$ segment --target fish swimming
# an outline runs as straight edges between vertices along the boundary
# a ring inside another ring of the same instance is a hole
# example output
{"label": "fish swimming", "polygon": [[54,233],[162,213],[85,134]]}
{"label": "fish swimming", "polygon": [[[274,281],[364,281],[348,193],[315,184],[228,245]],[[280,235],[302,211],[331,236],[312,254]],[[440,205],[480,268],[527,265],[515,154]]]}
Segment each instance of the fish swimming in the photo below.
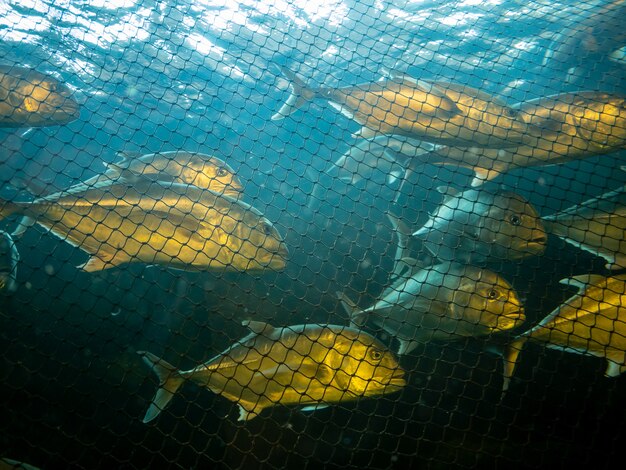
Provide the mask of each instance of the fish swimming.
{"label": "fish swimming", "polygon": [[623,46],[626,41],[626,30],[624,26],[624,19],[626,15],[626,0],[614,0],[604,5],[588,10],[589,14],[585,17],[572,22],[573,28],[557,35],[545,56],[543,63],[544,67],[548,66],[557,70],[575,69],[586,64],[596,67],[598,62],[602,62],[613,52]]}
{"label": "fish swimming", "polygon": [[132,181],[140,177],[167,182],[188,184],[236,198],[240,196],[244,187],[235,172],[227,163],[216,157],[196,152],[178,151],[169,151],[142,155],[137,158],[124,157],[121,161],[107,164],[107,169],[104,174],[86,180],[82,184],[90,188],[95,186],[102,182],[108,183],[122,179]]}
{"label": "fish swimming", "polygon": [[482,263],[496,261],[515,260],[542,254],[546,248],[547,238],[543,224],[536,210],[526,199],[516,193],[505,191],[491,191],[481,188],[459,192],[450,188],[439,188],[440,191],[447,193],[443,202],[420,229],[412,234],[423,242],[423,246],[436,258],[443,261],[453,261],[461,263]]}
{"label": "fish swimming", "polygon": [[77,119],[80,113],[80,106],[72,97],[71,90],[54,78],[31,69],[17,66],[0,65],[0,127],[14,128],[19,127],[36,127],[60,125],[66,124]]}
{"label": "fish swimming", "polygon": [[[212,156],[200,153],[181,151],[165,152],[141,155],[136,158],[125,157],[119,162],[107,164],[105,173],[95,176],[47,197],[58,198],[73,194],[77,194],[104,186],[122,182],[132,183],[142,179],[187,184],[237,198],[241,196],[243,190],[243,186],[232,168],[222,160]],[[18,238],[31,226],[35,224],[34,220],[24,217],[13,231],[13,236]]]}
{"label": "fish swimming", "polygon": [[337,293],[350,317],[352,325],[363,326],[369,319],[399,341],[398,354],[402,355],[410,352],[421,343],[432,341],[450,341],[466,337],[480,337],[510,330],[522,324],[525,319],[524,310],[515,291],[507,281],[494,272],[472,266],[446,262],[415,271],[409,278],[399,277],[398,282],[385,291],[386,293],[371,306],[361,310],[341,293]]}
{"label": "fish swimming", "polygon": [[559,281],[563,284],[578,287],[578,292],[549,314],[537,325],[519,336],[509,345],[505,358],[503,392],[508,389],[523,345],[528,341],[543,343],[549,348],[579,354],[604,358],[607,362],[606,377],[615,377],[626,371],[626,274],[608,277],[594,274],[586,274]]}
{"label": "fish swimming", "polygon": [[17,267],[19,259],[19,253],[15,244],[10,234],[0,230],[0,295],[5,294],[11,294],[17,290]]}
{"label": "fish swimming", "polygon": [[[548,232],[581,249],[603,258],[607,261],[606,267],[613,270],[626,268],[626,186],[585,201],[579,205],[574,206],[549,216],[544,216],[542,220]],[[626,166],[621,168],[626,172]]]}
{"label": "fish swimming", "polygon": [[290,115],[307,102],[316,98],[326,99],[336,109],[363,126],[358,135],[367,139],[381,135],[401,135],[437,144],[488,147],[510,147],[533,141],[531,130],[516,111],[495,97],[470,87],[442,81],[419,80],[396,72],[387,80],[342,88],[311,89],[293,73],[283,69],[284,75],[291,81],[292,95],[272,119],[276,121]]}
{"label": "fish swimming", "polygon": [[[560,164],[570,161],[611,153],[626,148],[626,96],[589,91],[585,92],[563,93],[528,101],[513,106],[519,112],[522,119],[533,127],[536,140],[532,143],[512,148],[481,148],[475,145],[468,147],[442,146],[427,154],[419,153],[419,162],[424,163],[450,165],[469,168],[476,174],[471,185],[477,187],[512,169]],[[407,142],[392,139],[388,144],[390,149],[412,156],[414,146]]]}
{"label": "fish swimming", "polygon": [[90,255],[90,259],[80,268],[89,272],[98,271],[133,262],[162,265],[180,270],[235,270],[239,271],[272,269],[279,270],[285,267],[288,250],[276,228],[255,208],[239,200],[190,185],[144,180],[133,183],[116,183],[72,194],[43,197],[30,202],[0,202],[0,219],[14,213],[32,218],[41,226]]}
{"label": "fish swimming", "polygon": [[183,383],[188,380],[225,397],[239,406],[239,422],[256,418],[264,409],[280,405],[296,405],[308,410],[322,408],[331,404],[353,401],[363,397],[380,396],[398,391],[405,386],[404,372],[391,352],[381,343],[369,334],[349,327],[333,325],[299,325],[276,328],[263,322],[246,321],[242,324],[250,329],[251,333],[220,354],[194,369],[181,371],[151,353],[140,351],[139,353],[159,378],[160,386],[144,418],[145,423],[152,421],[164,409]]}

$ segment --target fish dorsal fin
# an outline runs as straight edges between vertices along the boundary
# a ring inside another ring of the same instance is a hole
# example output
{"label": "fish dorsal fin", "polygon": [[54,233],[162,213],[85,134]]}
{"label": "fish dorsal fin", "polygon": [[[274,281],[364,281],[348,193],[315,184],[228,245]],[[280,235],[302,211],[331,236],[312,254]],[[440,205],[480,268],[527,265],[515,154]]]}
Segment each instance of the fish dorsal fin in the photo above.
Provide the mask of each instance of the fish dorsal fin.
{"label": "fish dorsal fin", "polygon": [[242,320],[242,325],[249,328],[253,333],[260,335],[268,336],[272,334],[275,330],[273,326],[265,322],[258,321],[252,320]]}
{"label": "fish dorsal fin", "polygon": [[460,192],[456,189],[452,187],[448,186],[440,186],[436,188],[439,193],[443,195],[444,195],[444,203],[456,197],[457,197]]}
{"label": "fish dorsal fin", "polygon": [[414,341],[399,339],[398,340],[400,345],[398,349],[398,355],[404,355],[409,353],[415,349],[419,344],[418,342]]}
{"label": "fish dorsal fin", "polygon": [[583,292],[590,285],[599,283],[606,280],[605,276],[594,274],[584,274],[582,275],[574,276],[570,278],[566,278],[559,281],[559,283],[565,285],[577,288],[579,293]]}

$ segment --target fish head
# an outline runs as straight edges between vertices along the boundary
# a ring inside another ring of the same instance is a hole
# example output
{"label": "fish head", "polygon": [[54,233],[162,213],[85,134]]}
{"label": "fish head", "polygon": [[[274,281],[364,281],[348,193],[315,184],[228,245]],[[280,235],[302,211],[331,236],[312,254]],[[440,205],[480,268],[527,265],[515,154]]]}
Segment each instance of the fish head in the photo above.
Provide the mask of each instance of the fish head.
{"label": "fish head", "polygon": [[353,328],[344,327],[337,331],[331,348],[324,361],[335,373],[331,386],[335,386],[349,396],[376,396],[396,392],[405,386],[404,372],[393,353],[380,342],[369,334]]}
{"label": "fish head", "polygon": [[234,197],[239,197],[243,189],[243,185],[232,168],[224,161],[216,157],[199,154],[194,154],[189,159],[188,163],[181,174],[181,178],[184,182],[201,188]]}
{"label": "fish head", "polygon": [[514,260],[542,254],[546,248],[547,238],[545,227],[536,209],[522,197],[515,193],[503,192],[494,197],[491,206],[481,219],[477,234],[478,238],[484,245],[489,247],[489,257],[494,258]]}
{"label": "fish head", "polygon": [[[488,140],[495,144],[510,146],[523,143],[533,143],[532,137],[529,134],[529,124],[525,121],[521,112],[494,99],[483,109],[477,109],[478,113],[474,118],[479,122],[486,125],[489,133]],[[469,114],[471,119],[473,114],[471,111]]]}
{"label": "fish head", "polygon": [[16,93],[21,101],[20,105],[16,108],[16,112],[23,114],[24,125],[35,126],[58,125],[68,123],[78,118],[80,113],[80,106],[72,97],[72,93],[70,89],[53,78],[37,74],[30,74],[24,77],[19,88]]}
{"label": "fish head", "polygon": [[225,223],[223,228],[227,229],[227,236],[226,243],[233,253],[233,267],[244,271],[269,269],[276,270],[281,270],[285,268],[289,252],[282,236],[273,224],[255,209],[250,207],[238,217],[233,214],[224,217],[224,221],[229,218],[231,223]]}
{"label": "fish head", "polygon": [[458,284],[454,290],[450,307],[450,315],[458,321],[458,327],[455,333],[461,336],[482,336],[510,330],[522,324],[525,320],[524,310],[520,300],[515,290],[507,281],[497,274],[491,271],[468,266],[458,280]]}

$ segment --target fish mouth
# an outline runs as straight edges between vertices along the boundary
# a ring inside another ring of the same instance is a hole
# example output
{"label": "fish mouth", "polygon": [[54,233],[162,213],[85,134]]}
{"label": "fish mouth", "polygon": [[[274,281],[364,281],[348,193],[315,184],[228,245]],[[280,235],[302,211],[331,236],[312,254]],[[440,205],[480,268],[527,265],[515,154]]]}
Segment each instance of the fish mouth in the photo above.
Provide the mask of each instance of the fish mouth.
{"label": "fish mouth", "polygon": [[398,369],[390,376],[386,384],[385,389],[399,389],[405,387],[407,383],[404,377],[405,373],[402,369]]}

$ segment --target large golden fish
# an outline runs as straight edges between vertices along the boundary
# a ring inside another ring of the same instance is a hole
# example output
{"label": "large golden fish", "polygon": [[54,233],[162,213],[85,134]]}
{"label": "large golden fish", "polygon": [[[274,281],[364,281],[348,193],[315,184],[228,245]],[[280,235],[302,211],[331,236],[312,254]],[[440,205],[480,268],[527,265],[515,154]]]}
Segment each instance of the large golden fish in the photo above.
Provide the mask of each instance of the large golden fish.
{"label": "large golden fish", "polygon": [[31,69],[17,66],[0,65],[0,127],[35,127],[59,125],[66,124],[78,118],[80,113],[80,106],[72,97],[72,91],[54,78]]}
{"label": "large golden fish", "polygon": [[365,309],[360,309],[342,294],[338,295],[355,326],[363,326],[369,319],[399,341],[398,354],[408,354],[420,344],[430,341],[449,341],[467,337],[479,337],[510,330],[518,326],[525,320],[524,309],[515,291],[509,283],[497,274],[489,270],[456,263],[444,263],[417,270],[410,277],[402,277],[389,287],[373,305]]}
{"label": "large golden fish", "polygon": [[471,185],[476,187],[512,169],[538,166],[555,165],[571,161],[615,152],[626,147],[626,96],[589,91],[587,92],[563,93],[533,100],[515,105],[523,119],[533,127],[534,142],[514,148],[482,148],[477,145],[466,147],[442,146],[429,153],[424,153],[419,144],[399,139],[388,139],[383,143],[391,149],[412,158],[411,163],[412,168],[424,164],[436,164],[457,166],[471,169],[476,174]]}
{"label": "large golden fish", "polygon": [[549,348],[584,355],[589,355],[607,359],[606,377],[615,377],[626,371],[626,274],[608,277],[600,275],[589,274],[562,280],[561,283],[579,288],[578,292],[553,311],[535,327],[520,335],[510,344],[505,355],[504,378],[503,391],[507,390],[523,345],[528,341],[543,343]]}
{"label": "large golden fish", "polygon": [[191,370],[181,371],[149,352],[139,352],[159,378],[160,386],[144,418],[146,423],[157,417],[185,381],[190,380],[226,398],[240,406],[239,421],[246,421],[258,416],[264,409],[279,405],[293,405],[304,406],[306,411],[321,408],[330,404],[353,401],[363,397],[379,396],[397,391],[405,386],[404,372],[391,352],[381,343],[369,334],[349,327],[332,325],[299,325],[276,328],[263,322],[247,321],[243,323],[253,332],[207,362]]}
{"label": "large golden fish", "polygon": [[489,147],[510,147],[533,141],[528,124],[524,122],[519,113],[493,96],[470,87],[443,81],[418,80],[402,74],[395,74],[387,80],[342,88],[310,89],[297,76],[286,70],[282,70],[291,83],[292,95],[272,119],[279,120],[291,114],[311,99],[320,98],[328,100],[331,105],[347,116],[363,126],[358,135],[367,138],[390,134],[410,137],[438,144]]}
{"label": "large golden fish", "polygon": [[514,148],[481,148],[477,145],[466,147],[441,147],[425,155],[419,147],[406,141],[392,140],[386,144],[392,149],[416,157],[414,165],[424,163],[452,165],[469,168],[476,174],[471,186],[476,187],[512,169],[559,164],[574,160],[615,152],[626,147],[626,96],[596,92],[577,92],[559,94],[533,100],[516,105],[521,117],[533,127],[534,142]]}
{"label": "large golden fish", "polygon": [[[74,185],[64,190],[47,196],[47,200],[75,194],[79,194],[89,190],[117,183],[124,183],[133,184],[141,180],[152,180],[193,185],[201,189],[206,189],[236,198],[241,197],[243,186],[232,168],[219,158],[201,153],[181,151],[172,151],[142,155],[134,158],[129,156],[116,163],[109,163],[105,172]],[[28,228],[35,224],[34,220],[24,216],[12,234],[16,238],[21,237]]]}
{"label": "large golden fish", "polygon": [[[607,269],[621,269],[626,268],[626,186],[588,200],[583,203],[549,216],[544,216],[542,220],[548,232],[558,236],[572,245],[601,257],[607,261]],[[626,171],[626,166],[621,168]]]}
{"label": "large golden fish", "polygon": [[0,219],[15,212],[31,218],[54,234],[90,255],[90,260],[81,267],[87,271],[97,271],[132,262],[156,264],[183,270],[241,270],[284,269],[288,251],[278,231],[258,210],[242,201],[191,185],[143,180],[132,184],[120,183],[103,186],[78,193],[55,195],[21,203],[0,202]]}
{"label": "large golden fish", "polygon": [[168,151],[141,155],[136,158],[124,157],[120,162],[108,163],[106,172],[82,182],[86,189],[102,184],[108,184],[121,180],[134,181],[138,178],[146,178],[159,181],[188,184],[236,198],[240,196],[244,187],[235,172],[227,163],[217,157],[197,152],[179,151]]}

